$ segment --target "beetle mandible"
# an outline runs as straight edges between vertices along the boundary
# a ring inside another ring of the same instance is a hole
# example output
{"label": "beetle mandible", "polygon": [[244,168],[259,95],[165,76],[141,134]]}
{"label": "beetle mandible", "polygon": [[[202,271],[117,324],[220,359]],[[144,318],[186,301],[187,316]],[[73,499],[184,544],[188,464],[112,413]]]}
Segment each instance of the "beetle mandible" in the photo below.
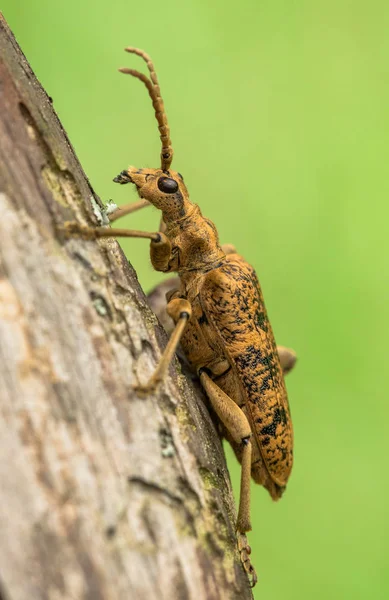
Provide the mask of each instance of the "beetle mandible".
{"label": "beetle mandible", "polygon": [[162,142],[160,169],[128,167],[113,180],[121,184],[133,183],[141,199],[113,213],[110,222],[150,204],[163,211],[160,231],[153,233],[122,229],[73,227],[73,232],[83,233],[87,237],[135,237],[150,238],[151,265],[158,271],[179,274],[179,287],[168,294],[167,312],[176,324],[152,378],[145,384],[137,387],[140,393],[152,392],[164,378],[178,345],[182,347],[188,361],[197,374],[214,410],[221,422],[223,433],[232,446],[241,464],[240,501],[236,526],[238,547],[242,563],[253,587],[258,579],[249,557],[251,551],[245,534],[251,530],[250,515],[250,477],[266,488],[275,501],[281,497],[291,472],[293,457],[293,431],[283,374],[293,366],[295,358],[293,351],[276,346],[271,326],[266,312],[261,290],[255,271],[232,246],[220,246],[215,225],[202,215],[199,207],[190,201],[188,192],[181,174],[170,169],[173,155],[170,133],[156,72],[149,56],[140,49],[129,47],[125,51],[140,56],[147,64],[149,77],[134,69],[120,68],[121,72],[132,75],[145,83],[152,101]]}

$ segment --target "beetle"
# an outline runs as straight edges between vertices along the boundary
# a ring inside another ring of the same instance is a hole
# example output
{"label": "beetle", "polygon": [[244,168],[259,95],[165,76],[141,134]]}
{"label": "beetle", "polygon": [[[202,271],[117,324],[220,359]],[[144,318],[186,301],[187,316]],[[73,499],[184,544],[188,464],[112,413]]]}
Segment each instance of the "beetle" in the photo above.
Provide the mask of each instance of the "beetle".
{"label": "beetle", "polygon": [[187,360],[197,374],[215,412],[219,418],[224,436],[230,442],[241,465],[240,501],[236,526],[238,548],[243,566],[253,587],[258,579],[249,557],[251,551],[245,534],[251,530],[250,515],[250,477],[266,488],[275,501],[281,497],[291,472],[293,460],[293,430],[283,373],[293,365],[295,358],[293,351],[277,349],[272,329],[266,311],[259,282],[254,270],[231,245],[221,247],[215,225],[202,215],[200,208],[191,201],[182,175],[171,169],[173,154],[169,128],[157,76],[151,58],[141,49],[129,47],[125,51],[141,57],[147,64],[149,77],[134,69],[122,68],[121,72],[131,75],[144,83],[150,95],[158,124],[162,146],[160,168],[139,168],[131,166],[113,179],[120,184],[133,184],[142,199],[119,210],[110,217],[110,222],[150,204],[162,211],[162,223],[159,232],[149,232],[101,227],[91,228],[68,223],[68,230],[86,237],[141,237],[150,239],[150,254],[153,267],[158,271],[178,274],[178,286],[167,294],[167,311],[175,325],[166,347],[150,380],[136,389],[141,394],[152,393],[163,380],[179,343]]}

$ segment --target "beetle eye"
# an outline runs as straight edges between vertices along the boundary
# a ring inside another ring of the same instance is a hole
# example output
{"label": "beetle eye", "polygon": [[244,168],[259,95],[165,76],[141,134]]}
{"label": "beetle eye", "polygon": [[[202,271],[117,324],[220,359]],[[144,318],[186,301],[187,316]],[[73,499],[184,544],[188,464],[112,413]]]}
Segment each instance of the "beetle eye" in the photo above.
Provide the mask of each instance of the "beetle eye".
{"label": "beetle eye", "polygon": [[160,177],[158,181],[158,187],[162,192],[171,194],[177,192],[178,188],[178,184],[177,183],[174,179],[167,177]]}

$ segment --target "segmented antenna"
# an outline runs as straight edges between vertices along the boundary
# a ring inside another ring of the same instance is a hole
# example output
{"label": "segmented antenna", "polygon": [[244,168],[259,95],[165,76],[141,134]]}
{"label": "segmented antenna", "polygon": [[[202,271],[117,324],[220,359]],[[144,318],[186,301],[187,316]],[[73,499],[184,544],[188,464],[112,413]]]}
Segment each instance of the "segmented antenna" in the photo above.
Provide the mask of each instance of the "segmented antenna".
{"label": "segmented antenna", "polygon": [[161,156],[161,170],[168,171],[173,158],[173,151],[170,136],[170,131],[166,115],[158,81],[154,66],[149,55],[142,50],[132,47],[127,47],[124,51],[140,56],[146,63],[150,74],[150,78],[137,70],[126,68],[119,68],[120,72],[134,76],[143,82],[147,88],[154,108],[159,130],[162,145]]}

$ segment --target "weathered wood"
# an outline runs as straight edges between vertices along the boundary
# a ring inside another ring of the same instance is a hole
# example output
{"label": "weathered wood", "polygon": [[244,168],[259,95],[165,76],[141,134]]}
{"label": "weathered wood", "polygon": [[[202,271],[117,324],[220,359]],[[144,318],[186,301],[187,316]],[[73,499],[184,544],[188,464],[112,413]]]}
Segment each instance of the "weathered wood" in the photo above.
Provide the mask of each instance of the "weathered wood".
{"label": "weathered wood", "polygon": [[90,186],[45,92],[41,88],[3,19],[0,19],[0,480],[0,593],[6,600],[77,599],[243,599],[253,597],[235,549],[235,508],[221,444],[198,389],[181,374],[177,361],[161,391],[144,400],[132,393],[133,384],[149,376],[166,342],[165,333],[150,310],[134,273],[114,240],[88,241],[64,238],[59,227],[67,220],[101,224],[103,208]]}

